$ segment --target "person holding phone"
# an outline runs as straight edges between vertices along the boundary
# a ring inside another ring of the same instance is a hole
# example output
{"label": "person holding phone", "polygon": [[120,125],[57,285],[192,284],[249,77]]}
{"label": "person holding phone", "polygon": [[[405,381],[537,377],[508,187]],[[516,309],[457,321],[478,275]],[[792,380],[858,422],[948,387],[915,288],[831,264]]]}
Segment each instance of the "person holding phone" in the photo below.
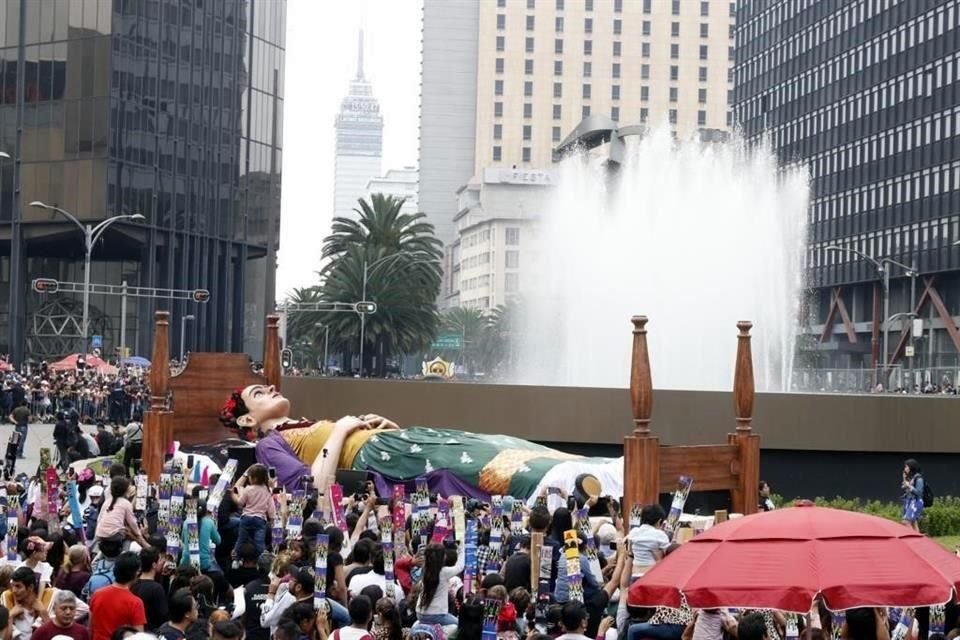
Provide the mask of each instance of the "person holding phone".
{"label": "person holding phone", "polygon": [[270,487],[272,481],[269,477],[267,467],[259,463],[250,466],[233,487],[231,494],[242,511],[237,541],[233,551],[238,554],[240,546],[250,541],[255,545],[258,557],[265,549],[267,528],[275,516],[275,508]]}

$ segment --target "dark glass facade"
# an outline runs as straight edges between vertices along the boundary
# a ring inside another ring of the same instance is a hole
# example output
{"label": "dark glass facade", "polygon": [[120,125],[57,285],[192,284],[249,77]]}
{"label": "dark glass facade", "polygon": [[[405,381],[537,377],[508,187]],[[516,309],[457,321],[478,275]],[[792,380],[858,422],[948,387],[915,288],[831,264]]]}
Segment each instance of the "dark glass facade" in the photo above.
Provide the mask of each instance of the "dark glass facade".
{"label": "dark glass facade", "polygon": [[[171,332],[177,345],[182,314],[196,316],[188,326],[188,350],[256,350],[273,280],[279,226],[286,0],[0,0],[0,148],[14,158],[0,163],[0,244],[3,286],[0,303],[0,331],[7,329],[6,349],[16,353],[20,342],[32,353],[50,351],[49,341],[35,329],[34,315],[51,301],[29,291],[29,280],[43,276],[82,282],[83,252],[81,231],[51,212],[26,206],[35,199],[64,208],[86,223],[136,211],[147,218],[142,223],[113,223],[94,251],[92,282],[178,289],[210,289],[208,304],[143,298],[129,301],[125,344],[138,353],[149,356],[153,309],[171,309]],[[120,298],[94,295],[91,300],[92,334],[103,335],[106,352],[120,344]]]}
{"label": "dark glass facade", "polygon": [[[831,244],[918,268],[917,299],[930,277],[950,317],[960,315],[960,231],[960,0],[743,0],[738,3],[734,102],[736,115],[747,137],[756,141],[767,135],[781,162],[802,162],[809,168],[811,184],[809,219],[808,282],[812,289],[809,333],[820,335],[831,308],[831,296],[838,290],[866,352],[853,347],[833,356],[832,366],[869,367],[878,269],[850,252],[827,250]],[[917,361],[926,367],[958,367],[958,346],[947,333],[942,315],[929,303],[921,313],[927,332],[917,347]],[[911,311],[910,282],[903,268],[892,267],[890,314]],[[850,343],[838,314],[830,341]]]}

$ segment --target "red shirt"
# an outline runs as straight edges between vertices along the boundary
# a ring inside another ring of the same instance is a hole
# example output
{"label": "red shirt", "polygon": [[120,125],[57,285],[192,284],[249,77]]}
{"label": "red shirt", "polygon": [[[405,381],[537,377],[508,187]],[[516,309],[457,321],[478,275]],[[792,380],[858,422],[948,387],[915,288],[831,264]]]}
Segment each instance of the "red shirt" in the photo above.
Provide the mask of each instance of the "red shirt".
{"label": "red shirt", "polygon": [[90,636],[88,630],[81,624],[74,622],[70,627],[66,628],[60,627],[54,624],[53,621],[48,621],[33,632],[30,640],[51,640],[56,636],[60,635],[67,636],[76,640],[90,640]]}
{"label": "red shirt", "polygon": [[119,627],[124,625],[141,626],[146,625],[146,617],[143,602],[140,598],[131,593],[128,589],[114,584],[102,588],[96,591],[90,601],[90,616],[92,640],[110,640],[112,634]]}

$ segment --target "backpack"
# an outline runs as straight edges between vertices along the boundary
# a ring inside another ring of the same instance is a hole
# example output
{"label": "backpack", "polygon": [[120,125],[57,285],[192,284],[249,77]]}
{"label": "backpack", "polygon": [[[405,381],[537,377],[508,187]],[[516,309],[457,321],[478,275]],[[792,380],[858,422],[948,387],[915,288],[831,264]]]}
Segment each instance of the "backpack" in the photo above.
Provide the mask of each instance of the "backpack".
{"label": "backpack", "polygon": [[101,562],[94,572],[81,592],[83,599],[88,602],[95,592],[100,589],[113,584],[115,580],[112,562],[108,567],[105,563]]}
{"label": "backpack", "polygon": [[932,507],[935,501],[935,497],[931,487],[929,483],[924,479],[924,485],[923,489],[922,498],[923,506],[926,508]]}

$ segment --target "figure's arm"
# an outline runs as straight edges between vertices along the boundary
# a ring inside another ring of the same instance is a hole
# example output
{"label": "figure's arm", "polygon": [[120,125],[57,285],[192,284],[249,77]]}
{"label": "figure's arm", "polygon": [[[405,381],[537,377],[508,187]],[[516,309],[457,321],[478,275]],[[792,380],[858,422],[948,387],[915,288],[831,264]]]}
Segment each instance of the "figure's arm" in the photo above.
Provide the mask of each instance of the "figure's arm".
{"label": "figure's arm", "polygon": [[326,495],[328,488],[335,476],[343,446],[350,434],[358,430],[367,428],[367,423],[354,416],[346,416],[337,421],[331,434],[327,441],[323,450],[314,461],[311,468],[311,473],[314,479],[314,485],[322,495]]}
{"label": "figure's arm", "polygon": [[261,439],[256,446],[256,457],[258,462],[268,467],[275,467],[277,475],[277,482],[291,492],[300,487],[300,481],[303,475],[312,473],[310,468],[301,461],[282,437],[278,435],[271,435]]}

